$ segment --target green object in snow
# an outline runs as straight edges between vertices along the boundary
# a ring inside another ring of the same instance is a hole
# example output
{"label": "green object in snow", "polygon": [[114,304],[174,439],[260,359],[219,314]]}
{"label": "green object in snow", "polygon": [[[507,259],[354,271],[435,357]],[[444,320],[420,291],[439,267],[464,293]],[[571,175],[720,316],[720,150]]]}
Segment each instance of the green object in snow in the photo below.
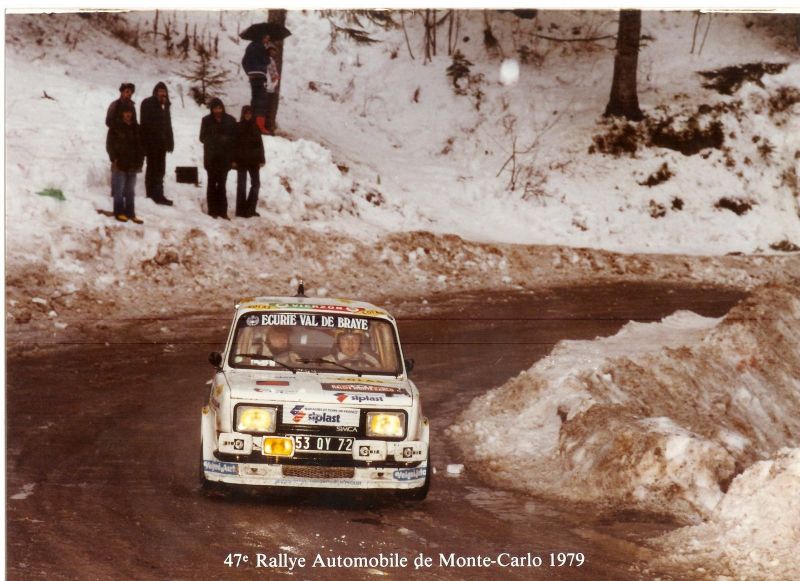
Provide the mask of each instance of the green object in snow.
{"label": "green object in snow", "polygon": [[61,201],[65,201],[66,199],[63,193],[60,189],[52,188],[47,188],[43,190],[36,193],[39,195],[54,198]]}

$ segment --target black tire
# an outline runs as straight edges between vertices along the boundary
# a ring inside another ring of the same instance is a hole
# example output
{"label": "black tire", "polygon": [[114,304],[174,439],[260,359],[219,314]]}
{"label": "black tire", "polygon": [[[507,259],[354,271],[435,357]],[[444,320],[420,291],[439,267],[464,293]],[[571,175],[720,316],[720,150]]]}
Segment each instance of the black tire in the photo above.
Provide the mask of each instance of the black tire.
{"label": "black tire", "polygon": [[217,497],[224,494],[224,485],[219,482],[213,482],[206,479],[203,466],[203,445],[201,440],[199,460],[199,472],[198,474],[201,491],[205,496]]}

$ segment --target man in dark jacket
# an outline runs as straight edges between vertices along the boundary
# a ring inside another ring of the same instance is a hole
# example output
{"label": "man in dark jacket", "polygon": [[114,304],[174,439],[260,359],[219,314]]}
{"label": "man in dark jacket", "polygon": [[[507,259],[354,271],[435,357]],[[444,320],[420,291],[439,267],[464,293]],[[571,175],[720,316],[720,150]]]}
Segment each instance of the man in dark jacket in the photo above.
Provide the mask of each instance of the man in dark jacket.
{"label": "man in dark jacket", "polygon": [[120,97],[111,103],[108,108],[105,122],[106,126],[110,128],[116,123],[121,121],[121,111],[120,107],[124,105],[134,106],[133,121],[135,125],[137,122],[135,107],[132,96],[135,91],[135,85],[132,83],[124,82],[119,86]]}
{"label": "man in dark jacket", "polygon": [[130,220],[138,224],[143,224],[142,220],[136,217],[134,205],[136,174],[141,171],[144,155],[139,134],[139,129],[134,118],[135,114],[135,109],[132,104],[122,103],[118,109],[120,119],[110,127],[107,134],[106,147],[112,166],[112,191],[114,202],[114,214],[117,220],[123,222]]}
{"label": "man in dark jacket", "polygon": [[152,199],[156,203],[170,206],[174,203],[164,196],[164,178],[166,171],[166,154],[173,151],[174,146],[170,110],[171,104],[168,95],[167,87],[163,82],[159,82],[154,87],[152,96],[143,100],[141,106],[141,122],[140,129],[142,141],[146,156],[145,187],[147,197]]}
{"label": "man in dark jacket", "polygon": [[[237,171],[237,183],[236,216],[246,218],[259,216],[256,210],[260,185],[259,171],[265,164],[264,148],[261,134],[254,122],[251,106],[246,105],[242,108],[240,121],[237,127],[237,131],[233,158],[234,166]],[[248,196],[246,195],[248,173],[250,177],[251,185]]]}
{"label": "man in dark jacket", "polygon": [[226,181],[228,172],[231,168],[233,147],[235,143],[236,133],[236,119],[225,112],[224,105],[220,99],[214,98],[210,103],[211,114],[207,115],[202,119],[200,135],[200,140],[204,146],[204,166],[207,172],[208,181],[207,192],[208,214],[214,218],[221,217],[225,219],[230,219],[227,215]]}
{"label": "man in dark jacket", "polygon": [[250,42],[246,49],[242,62],[243,69],[248,76],[251,88],[251,103],[257,126],[262,134],[269,134],[266,125],[268,98],[267,90],[268,74],[267,70],[270,63],[268,48],[271,44],[271,39],[269,35],[263,35],[260,40]]}

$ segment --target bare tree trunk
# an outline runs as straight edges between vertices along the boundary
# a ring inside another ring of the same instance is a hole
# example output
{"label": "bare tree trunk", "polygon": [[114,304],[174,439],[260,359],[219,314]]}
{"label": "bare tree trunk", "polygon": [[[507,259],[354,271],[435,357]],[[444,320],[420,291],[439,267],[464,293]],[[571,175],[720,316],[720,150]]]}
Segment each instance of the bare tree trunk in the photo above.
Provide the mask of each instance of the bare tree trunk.
{"label": "bare tree trunk", "polygon": [[[281,76],[281,82],[278,83],[274,93],[269,100],[269,105],[267,113],[267,126],[273,130],[277,127],[276,123],[279,101],[280,90],[283,83],[282,79],[283,41],[277,44],[277,52],[276,65]],[[286,9],[270,9],[268,12],[268,22],[273,22],[285,26],[287,11]]]}
{"label": "bare tree trunk", "polygon": [[800,49],[800,14],[795,14],[795,25],[796,47]]}
{"label": "bare tree trunk", "polygon": [[637,76],[638,58],[641,30],[641,10],[621,10],[620,12],[616,54],[614,64],[614,71],[610,98],[604,114],[608,116],[620,116],[633,120],[642,120],[643,115],[639,107],[637,89]]}

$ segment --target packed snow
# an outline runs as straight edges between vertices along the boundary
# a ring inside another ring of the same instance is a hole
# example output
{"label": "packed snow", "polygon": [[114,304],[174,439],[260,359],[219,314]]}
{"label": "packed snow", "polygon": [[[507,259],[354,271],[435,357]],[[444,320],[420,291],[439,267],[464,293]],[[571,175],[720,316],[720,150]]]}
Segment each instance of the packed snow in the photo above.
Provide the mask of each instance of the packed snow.
{"label": "packed snow", "polygon": [[793,580],[800,578],[800,561],[797,557],[797,548],[800,542],[800,448],[781,448],[768,459],[757,462],[735,478],[724,497],[705,523],[680,529],[659,539],[657,544],[669,554],[669,562],[680,563],[699,573],[715,572],[733,579],[770,579]]}
{"label": "packed snow", "polygon": [[[287,293],[291,279],[306,278],[311,289],[325,287],[329,293],[381,299],[463,288],[513,289],[589,279],[665,279],[750,287],[778,277],[798,276],[796,254],[770,249],[772,244],[789,251],[800,242],[795,163],[798,136],[795,93],[800,69],[782,23],[752,15],[716,15],[701,54],[691,54],[692,14],[645,12],[643,32],[651,37],[640,55],[640,101],[655,123],[670,119],[676,127],[722,123],[726,136],[723,148],[706,148],[693,156],[640,142],[634,154],[588,153],[619,127],[601,117],[607,97],[613,59],[613,42],[562,43],[541,36],[601,36],[615,31],[612,12],[542,12],[531,22],[506,13],[485,13],[499,43],[487,50],[482,41],[486,24],[483,11],[457,12],[455,46],[472,65],[468,76],[455,83],[446,73],[453,60],[441,39],[437,54],[424,59],[421,18],[408,15],[405,28],[368,30],[380,43],[360,45],[340,37],[332,42],[330,22],[316,11],[293,11],[288,16],[278,136],[264,138],[268,162],[263,171],[258,220],[214,221],[204,214],[205,187],[174,183],[175,166],[203,166],[198,125],[207,112],[188,96],[195,53],[168,55],[163,35],[152,38],[155,13],[6,15],[6,126],[7,308],[9,323],[69,332],[69,317],[98,311],[146,314],[167,304],[173,310],[216,308],[247,294]],[[103,116],[121,81],[135,82],[139,103],[161,79],[170,89],[176,149],[167,159],[166,193],[176,206],[160,207],[145,199],[140,175],[136,205],[144,227],[116,223],[94,211],[111,208]],[[229,74],[220,94],[234,117],[249,99],[249,87],[239,65],[245,44],[236,33],[264,16],[262,12],[161,12],[159,28],[171,24],[177,45],[186,31],[220,47],[214,65]],[[727,65],[761,61],[790,63],[786,68],[745,83],[730,96],[705,87],[697,72]],[[228,177],[229,207],[233,207],[235,175]],[[36,195],[50,188],[61,190],[64,198]],[[672,176],[654,185],[646,185],[653,174]],[[731,48],[731,36],[749,39]],[[30,303],[36,295],[48,304]]]}
{"label": "packed snow", "polygon": [[[678,312],[657,323],[629,323],[616,335],[591,341],[562,341],[550,355],[502,386],[475,399],[449,432],[469,460],[467,467],[493,483],[530,492],[601,504],[611,509],[635,509],[661,513],[698,526],[676,533],[670,542],[674,548],[684,541],[687,555],[713,552],[707,541],[721,542],[731,563],[749,559],[746,538],[748,529],[761,551],[755,561],[798,571],[795,559],[787,559],[786,547],[795,547],[800,519],[800,501],[796,490],[800,439],[800,294],[796,287],[762,286],[721,319],[705,318],[690,312]],[[776,495],[774,502],[766,502],[770,488]],[[774,464],[761,462],[777,454]]]}

